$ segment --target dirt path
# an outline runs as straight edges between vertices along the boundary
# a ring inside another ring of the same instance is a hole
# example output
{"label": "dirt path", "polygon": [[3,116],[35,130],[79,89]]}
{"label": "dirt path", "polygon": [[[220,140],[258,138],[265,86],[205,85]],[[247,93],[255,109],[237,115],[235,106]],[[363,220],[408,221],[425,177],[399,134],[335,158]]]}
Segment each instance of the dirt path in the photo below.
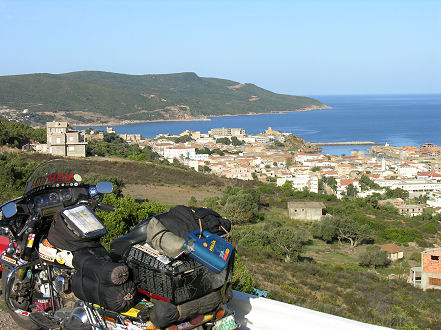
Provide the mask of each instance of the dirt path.
{"label": "dirt path", "polygon": [[21,327],[17,326],[8,313],[4,311],[0,311],[0,329],[10,329],[17,330],[22,329]]}

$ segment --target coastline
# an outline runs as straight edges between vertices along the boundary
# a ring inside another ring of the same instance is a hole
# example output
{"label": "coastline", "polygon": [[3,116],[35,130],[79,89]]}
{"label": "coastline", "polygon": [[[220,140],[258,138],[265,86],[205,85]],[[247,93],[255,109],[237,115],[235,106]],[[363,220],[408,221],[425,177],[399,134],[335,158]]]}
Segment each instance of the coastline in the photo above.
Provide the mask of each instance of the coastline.
{"label": "coastline", "polygon": [[325,105],[323,106],[313,106],[302,108],[297,110],[293,110],[273,111],[265,113],[257,113],[235,114],[213,115],[198,118],[196,117],[184,119],[171,119],[149,120],[134,120],[126,121],[128,120],[118,121],[111,121],[104,124],[96,122],[88,123],[78,123],[72,122],[72,126],[79,127],[93,126],[97,127],[114,126],[120,126],[133,125],[147,123],[173,122],[183,122],[206,121],[211,121],[211,118],[229,117],[244,116],[270,115],[275,114],[282,114],[294,112],[302,112],[311,111],[326,110],[333,109],[329,106]]}

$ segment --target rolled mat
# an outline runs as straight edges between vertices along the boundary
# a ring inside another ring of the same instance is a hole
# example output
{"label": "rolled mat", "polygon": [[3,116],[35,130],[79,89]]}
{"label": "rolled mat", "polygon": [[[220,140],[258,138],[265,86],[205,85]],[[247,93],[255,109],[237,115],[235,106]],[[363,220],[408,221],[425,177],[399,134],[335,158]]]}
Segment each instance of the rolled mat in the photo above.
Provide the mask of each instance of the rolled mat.
{"label": "rolled mat", "polygon": [[92,280],[100,281],[104,285],[120,285],[126,282],[129,276],[129,270],[127,265],[113,262],[104,259],[93,254],[87,249],[82,249],[75,252],[73,259],[73,265],[75,269],[80,270],[86,276]]}
{"label": "rolled mat", "polygon": [[136,292],[134,284],[131,280],[117,286],[113,285],[104,285],[98,281],[92,280],[90,278],[82,276],[81,271],[75,273],[72,279],[72,290],[76,297],[82,300],[100,305],[101,306],[116,312],[124,312],[130,309],[134,305]]}
{"label": "rolled mat", "polygon": [[184,251],[183,246],[186,240],[182,238],[167,230],[167,229],[157,218],[153,217],[150,221],[147,227],[147,233],[146,242],[150,244],[154,248],[162,252],[166,255],[171,258],[175,258],[181,254]]}

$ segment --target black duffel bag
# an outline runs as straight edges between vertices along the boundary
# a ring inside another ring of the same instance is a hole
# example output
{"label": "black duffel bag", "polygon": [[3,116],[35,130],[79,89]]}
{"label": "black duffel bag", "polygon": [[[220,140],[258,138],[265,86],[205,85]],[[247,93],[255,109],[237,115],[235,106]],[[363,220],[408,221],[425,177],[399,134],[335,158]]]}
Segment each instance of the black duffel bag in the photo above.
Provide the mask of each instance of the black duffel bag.
{"label": "black duffel bag", "polygon": [[72,278],[72,291],[78,299],[93,303],[116,312],[125,312],[135,305],[135,295],[136,291],[133,281],[128,281],[121,285],[105,285],[92,279],[84,275],[81,271],[77,271]]}
{"label": "black duffel bag", "polygon": [[222,218],[216,211],[206,208],[187,207],[183,205],[179,205],[166,212],[155,216],[169,231],[178,236],[185,239],[191,232],[202,227],[202,230],[218,235],[226,234],[231,228],[231,223],[228,219]]}

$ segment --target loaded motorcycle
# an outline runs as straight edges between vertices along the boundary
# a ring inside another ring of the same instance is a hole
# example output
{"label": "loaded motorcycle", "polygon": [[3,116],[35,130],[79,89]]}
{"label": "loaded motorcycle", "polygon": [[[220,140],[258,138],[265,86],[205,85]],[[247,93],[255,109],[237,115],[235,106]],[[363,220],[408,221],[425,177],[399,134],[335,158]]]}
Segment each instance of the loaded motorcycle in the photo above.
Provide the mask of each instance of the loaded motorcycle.
{"label": "loaded motorcycle", "polygon": [[[225,305],[232,296],[231,283],[234,249],[222,253],[225,264],[221,269],[213,271],[197,261],[191,253],[191,240],[187,240],[190,253],[182,253],[176,258],[171,258],[144,242],[149,226],[162,215],[149,218],[139,224],[128,234],[115,240],[111,245],[111,254],[101,246],[100,238],[108,232],[94,210],[115,211],[112,206],[102,204],[103,194],[111,193],[113,189],[111,182],[99,182],[95,185],[85,185],[82,175],[73,168],[68,160],[56,159],[40,165],[29,178],[23,195],[0,206],[1,235],[9,237],[10,242],[0,259],[3,269],[1,282],[3,298],[9,313],[19,326],[30,329],[155,329],[159,328],[182,329],[233,329],[237,327],[233,312]],[[212,245],[204,243],[207,253],[212,252],[218,236],[204,231]],[[200,238],[202,234],[202,224],[199,218]],[[162,234],[168,230],[160,229]]]}

